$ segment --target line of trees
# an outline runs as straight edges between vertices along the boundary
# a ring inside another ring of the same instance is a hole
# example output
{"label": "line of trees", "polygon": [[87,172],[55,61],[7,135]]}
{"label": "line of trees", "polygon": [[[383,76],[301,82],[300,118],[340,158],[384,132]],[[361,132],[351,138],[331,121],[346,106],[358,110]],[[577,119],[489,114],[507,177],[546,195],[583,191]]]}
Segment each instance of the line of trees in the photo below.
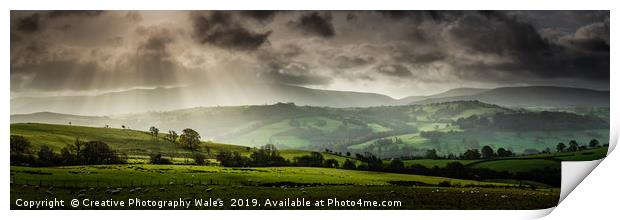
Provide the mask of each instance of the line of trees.
{"label": "line of trees", "polygon": [[452,124],[458,126],[462,129],[469,130],[517,131],[538,131],[561,130],[578,130],[591,129],[608,128],[609,124],[603,120],[595,116],[577,114],[565,112],[553,112],[543,111],[541,112],[522,112],[506,113],[500,112],[491,116],[472,115],[465,118],[462,117],[452,122]]}
{"label": "line of trees", "polygon": [[[433,149],[426,150],[423,156],[415,158],[417,159],[456,159],[467,160],[490,159],[504,158],[509,157],[513,157],[517,155],[510,150],[500,147],[495,151],[490,145],[485,145],[480,149],[474,148],[468,149],[463,153],[459,155],[449,154],[444,156],[437,153],[437,150]],[[556,145],[556,152],[573,152],[596,148],[604,147],[608,146],[607,144],[601,145],[597,139],[591,139],[587,145],[580,145],[576,140],[570,140],[567,145],[561,142]],[[545,150],[541,151],[541,153],[552,153],[550,148],[546,148]],[[407,158],[410,159],[415,159],[413,158]]]}
{"label": "line of trees", "polygon": [[450,162],[444,167],[435,166],[431,168],[418,164],[414,164],[410,166],[406,166],[402,160],[398,159],[391,160],[387,163],[377,159],[374,155],[367,153],[363,154],[356,154],[356,159],[361,160],[358,166],[354,161],[346,159],[342,167],[342,169],[348,169],[374,171],[422,175],[435,176],[439,176],[453,178],[477,180],[494,179],[507,179],[528,180],[540,182],[552,186],[560,186],[559,182],[561,173],[559,169],[550,168],[546,167],[539,170],[535,170],[527,172],[518,172],[514,173],[497,171],[483,168],[470,168],[465,166],[459,162]]}
{"label": "line of trees", "polygon": [[439,155],[435,149],[431,149],[427,150],[422,157],[418,157],[418,159],[457,159],[466,160],[489,159],[508,157],[516,156],[513,152],[504,148],[498,148],[496,152],[491,146],[485,144],[480,150],[476,148],[467,149],[463,154],[457,155],[451,153],[446,156]]}
{"label": "line of trees", "polygon": [[316,152],[312,152],[307,155],[303,155],[298,157],[294,157],[292,161],[282,157],[276,147],[272,144],[268,144],[261,147],[257,150],[253,152],[247,157],[236,151],[221,151],[215,156],[222,166],[233,167],[247,167],[251,166],[256,167],[279,166],[293,166],[316,167],[326,167],[335,168],[339,167],[338,161],[334,159],[325,159],[322,153]]}
{"label": "line of trees", "polygon": [[[587,150],[589,148],[598,148],[602,147],[600,143],[597,139],[591,139],[587,146],[585,145],[580,145],[577,141],[573,140],[570,140],[568,146],[562,142],[558,143],[556,146],[556,151],[559,152],[574,152],[583,150]],[[550,153],[550,150],[547,150],[547,153]]]}
{"label": "line of trees", "polygon": [[355,154],[355,160],[346,159],[341,166],[336,159],[325,159],[322,153],[316,152],[293,158],[292,162],[280,156],[276,148],[273,145],[269,144],[262,147],[248,156],[241,155],[239,152],[223,151],[217,155],[217,159],[222,166],[233,167],[253,167],[278,166],[326,167],[358,170],[388,172],[446,177],[455,178],[476,180],[493,179],[506,179],[529,180],[544,183],[553,186],[560,186],[559,177],[560,173],[559,169],[548,168],[527,172],[519,172],[513,173],[496,171],[489,169],[470,168],[465,166],[459,162],[452,162],[443,167],[436,166],[429,168],[422,165],[416,164],[407,167],[402,160],[398,159],[390,160],[387,164],[383,160],[368,152],[361,154]]}
{"label": "line of trees", "polygon": [[80,165],[118,164],[123,164],[127,162],[127,158],[125,154],[120,154],[110,148],[105,142],[99,141],[82,141],[78,138],[75,139],[74,143],[70,144],[63,148],[57,153],[50,147],[46,145],[39,146],[38,151],[34,152],[31,142],[25,137],[17,135],[10,135],[10,159],[11,165],[55,166]]}

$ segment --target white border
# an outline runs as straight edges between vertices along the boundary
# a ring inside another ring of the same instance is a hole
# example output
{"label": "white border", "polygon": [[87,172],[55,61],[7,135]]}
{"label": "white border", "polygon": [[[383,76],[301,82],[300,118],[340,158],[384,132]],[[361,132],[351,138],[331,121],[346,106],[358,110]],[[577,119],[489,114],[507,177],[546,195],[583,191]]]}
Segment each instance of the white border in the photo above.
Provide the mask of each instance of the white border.
{"label": "white border", "polygon": [[[572,0],[556,1],[528,0],[470,0],[466,1],[460,0],[407,1],[387,0],[378,1],[368,0],[323,0],[305,1],[279,0],[237,0],[219,1],[191,0],[169,1],[160,0],[140,1],[126,1],[110,0],[106,1],[60,0],[49,1],[23,0],[19,1],[2,1],[2,30],[1,39],[3,52],[0,59],[4,64],[2,69],[4,80],[0,80],[4,92],[1,97],[2,101],[0,133],[8,134],[10,126],[10,84],[10,78],[9,10],[92,9],[121,10],[194,10],[198,9],[239,10],[245,9],[310,10],[379,10],[383,9],[414,10],[428,9],[443,10],[478,10],[482,9],[509,10],[611,10],[613,21],[615,5],[610,1],[597,0],[581,1]],[[9,211],[9,199],[2,199],[0,203],[10,219],[29,219],[38,218],[45,219],[87,218],[91,219],[130,218],[165,219],[174,218],[231,218],[272,219],[276,218],[317,219],[325,217],[358,219],[405,218],[477,219],[536,218],[547,214],[552,210],[520,211],[110,211]],[[584,181],[588,188],[604,195],[608,189],[597,187],[603,185],[617,189],[617,181],[615,167],[607,165],[595,170],[594,173],[607,176],[595,176],[603,181],[612,181],[616,184],[604,184],[600,182]],[[618,103],[618,90],[611,91],[611,136],[614,140],[610,149],[614,148],[618,138],[618,129],[620,125],[617,115]],[[570,217],[577,213],[586,213],[588,217],[608,211],[609,215],[597,215],[601,217],[613,217],[612,210],[585,210],[577,208],[567,210],[558,207],[564,212],[551,217]],[[589,207],[593,209],[604,207],[603,203],[617,200],[618,190],[610,190],[616,195],[599,197],[609,199],[605,201],[570,201],[571,205],[577,203],[577,207]],[[6,179],[0,183],[4,188],[3,198],[9,198],[9,183]],[[611,85],[618,85],[618,77],[611,74]],[[0,138],[1,145],[8,149],[8,138]],[[611,36],[616,36],[615,22],[611,22]],[[9,160],[8,154],[1,154],[2,161],[7,165]],[[9,169],[4,168],[1,172],[4,177],[9,177]],[[610,51],[619,51],[613,43]],[[615,70],[615,62],[611,62],[611,72]],[[570,168],[566,168],[563,173],[571,174]],[[588,204],[598,204],[595,206],[588,206]],[[592,164],[586,166],[593,168]]]}

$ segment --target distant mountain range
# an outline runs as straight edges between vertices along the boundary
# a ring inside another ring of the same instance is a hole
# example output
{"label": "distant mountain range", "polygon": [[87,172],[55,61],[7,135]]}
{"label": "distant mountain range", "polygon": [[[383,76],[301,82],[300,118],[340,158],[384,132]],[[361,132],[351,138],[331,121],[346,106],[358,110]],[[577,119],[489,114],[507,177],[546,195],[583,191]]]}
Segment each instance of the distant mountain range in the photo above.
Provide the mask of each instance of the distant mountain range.
{"label": "distant mountain range", "polygon": [[268,105],[280,102],[292,102],[299,105],[334,107],[359,107],[422,104],[452,101],[477,100],[487,103],[510,107],[609,107],[609,91],[600,91],[587,89],[543,86],[515,87],[505,87],[493,89],[459,88],[428,96],[411,96],[400,99],[395,99],[381,94],[313,89],[296,86],[277,84],[260,84],[256,83],[233,88],[214,85],[167,88],[139,89],[108,93],[92,96],[20,97],[11,99],[11,114],[20,114],[40,112],[52,112],[68,114],[91,115],[109,115],[133,113],[151,111],[165,111],[203,106],[205,107],[214,106]]}
{"label": "distant mountain range", "polygon": [[405,105],[421,101],[430,99],[434,99],[450,97],[465,96],[478,94],[489,90],[490,89],[472,88],[457,88],[449,90],[448,91],[436,94],[427,96],[410,96],[397,100],[397,103]]}
{"label": "distant mountain range", "polygon": [[551,108],[574,107],[609,107],[610,95],[609,91],[601,91],[586,89],[561,87],[539,86],[531,86],[529,87],[505,87],[487,90],[476,90],[479,92],[472,92],[472,90],[465,90],[472,93],[465,95],[461,95],[438,97],[431,97],[421,100],[412,102],[409,104],[421,104],[457,101],[477,100],[483,102],[509,107],[547,107]]}

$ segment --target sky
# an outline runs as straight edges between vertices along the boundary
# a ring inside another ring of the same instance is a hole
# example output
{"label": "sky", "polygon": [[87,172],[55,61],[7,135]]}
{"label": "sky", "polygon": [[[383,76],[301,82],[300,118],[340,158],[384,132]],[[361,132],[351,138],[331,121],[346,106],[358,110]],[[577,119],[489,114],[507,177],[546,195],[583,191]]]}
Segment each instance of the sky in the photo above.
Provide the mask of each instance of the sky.
{"label": "sky", "polygon": [[216,83],[240,87],[248,83],[276,83],[323,89],[381,93],[396,98],[414,95],[428,95],[459,87],[493,88],[507,86],[548,85],[578,87],[609,90],[610,62],[609,11],[11,11],[11,48],[11,97],[95,94],[141,88],[191,86]]}

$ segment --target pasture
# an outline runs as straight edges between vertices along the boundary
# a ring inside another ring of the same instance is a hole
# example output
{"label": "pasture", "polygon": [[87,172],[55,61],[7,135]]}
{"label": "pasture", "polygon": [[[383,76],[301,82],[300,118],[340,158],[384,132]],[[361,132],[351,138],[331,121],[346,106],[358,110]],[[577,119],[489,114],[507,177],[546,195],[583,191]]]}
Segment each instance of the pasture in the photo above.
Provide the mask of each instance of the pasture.
{"label": "pasture", "polygon": [[[79,137],[83,141],[99,140],[108,144],[111,148],[127,155],[129,163],[148,163],[150,155],[154,153],[161,153],[172,158],[172,162],[176,164],[192,164],[191,151],[169,141],[164,139],[165,133],[160,133],[157,138],[147,132],[127,129],[105,128],[31,123],[19,123],[15,124],[11,124],[11,135],[19,135],[27,138],[35,149],[45,145],[59,152],[61,148],[74,143],[75,139]],[[211,163],[217,163],[213,158],[219,151],[223,150],[238,151],[243,155],[248,156],[257,149],[254,148],[236,145],[217,143],[209,141],[203,141],[197,151],[205,153]],[[291,160],[295,157],[309,154],[309,151],[291,149],[279,151],[284,158]],[[325,159],[335,159],[342,165],[347,158],[345,157],[326,153],[322,153]],[[347,159],[354,160],[352,157]]]}
{"label": "pasture", "polygon": [[[51,198],[70,200],[76,198],[96,200],[125,200],[132,198],[159,200],[168,200],[219,199],[224,202],[222,207],[191,207],[191,209],[387,209],[541,209],[556,206],[560,190],[555,188],[521,189],[514,183],[486,182],[414,175],[321,168],[288,167],[268,168],[229,168],[210,166],[149,165],[102,165],[100,166],[84,166],[37,168],[31,167],[11,167],[11,186],[10,193],[12,209],[19,209],[14,202],[17,198],[32,200]],[[231,199],[283,200],[287,198],[304,198],[308,200],[332,199],[347,200],[401,201],[401,206],[385,207],[340,207],[336,206],[324,207],[275,207],[253,206],[231,207]],[[442,187],[436,186],[442,181],[449,181],[453,187]],[[134,209],[150,209],[143,207]]]}
{"label": "pasture", "polygon": [[[543,132],[539,131],[525,132],[474,131],[460,131],[457,129],[446,128],[444,124],[425,124],[423,130],[431,130],[435,129],[445,133],[434,143],[429,138],[421,137],[419,133],[413,133],[386,137],[387,139],[400,138],[406,146],[415,149],[437,149],[439,154],[458,153],[462,153],[470,148],[479,148],[485,145],[492,146],[495,150],[500,147],[511,150],[519,154],[528,149],[535,149],[541,151],[548,147],[554,152],[556,146],[560,141],[566,144],[571,140],[575,140],[581,144],[587,144],[591,139],[595,138],[605,144],[609,138],[609,130],[601,129],[595,130],[573,131],[568,130],[564,131],[549,131]],[[360,144],[349,146],[350,149],[363,149],[377,140],[377,139]]]}
{"label": "pasture", "polygon": [[403,182],[416,183],[420,185],[437,185],[443,181],[447,181],[454,185],[489,186],[515,186],[510,184],[427,176],[378,172],[325,168],[303,167],[270,167],[248,168],[232,168],[213,166],[165,165],[135,164],[137,165],[107,165],[85,166],[51,167],[25,167],[11,166],[11,179],[18,183],[32,184],[43,182],[57,183],[62,185],[87,184],[93,185],[98,184],[105,186],[119,186],[128,185],[132,183],[144,185],[194,182],[213,183],[228,185],[272,185],[282,183],[289,183],[302,185],[306,184],[345,185],[390,185],[390,182]]}

